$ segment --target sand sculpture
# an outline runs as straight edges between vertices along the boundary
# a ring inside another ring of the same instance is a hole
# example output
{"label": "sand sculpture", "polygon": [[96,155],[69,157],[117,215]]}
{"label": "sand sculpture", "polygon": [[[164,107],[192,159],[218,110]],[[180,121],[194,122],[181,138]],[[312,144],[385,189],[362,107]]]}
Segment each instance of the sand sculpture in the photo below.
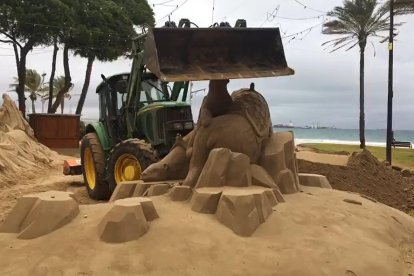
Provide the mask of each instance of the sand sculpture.
{"label": "sand sculpture", "polygon": [[[149,231],[138,239],[120,244],[109,244],[100,240],[98,226],[111,207],[112,203],[81,206],[81,214],[69,224],[48,235],[32,240],[17,240],[13,234],[0,234],[0,275],[61,275],[63,270],[67,275],[301,275],[311,276],[332,275],[370,275],[381,276],[414,274],[413,256],[414,252],[413,236],[414,224],[413,218],[397,210],[364,198],[357,194],[336,190],[331,190],[309,187],[301,187],[304,192],[288,196],[286,203],[277,205],[265,223],[261,224],[252,237],[242,238],[217,221],[215,215],[205,215],[196,213],[190,209],[187,202],[171,202],[165,195],[151,198],[160,218],[149,222]],[[345,202],[344,199],[359,201],[362,205]],[[213,187],[200,189],[218,189]],[[84,219],[84,213],[89,216]]]}
{"label": "sand sculpture", "polygon": [[[253,163],[257,163],[264,146],[271,136],[272,130],[269,110],[266,101],[258,92],[254,90],[253,86],[249,89],[243,89],[233,92],[230,99],[226,86],[228,81],[210,81],[210,89],[208,94],[200,111],[199,126],[184,138],[179,138],[170,153],[162,160],[158,163],[152,165],[143,172],[142,179],[145,181],[162,181],[168,179],[179,179],[179,176],[185,176],[184,185],[194,187],[208,157],[210,150],[217,148],[227,148],[235,152],[244,153],[250,158]],[[177,170],[179,174],[174,174]]]}
{"label": "sand sculpture", "polygon": [[[257,163],[264,146],[270,137],[272,132],[271,123],[268,106],[265,100],[256,90],[242,89],[233,93],[231,97],[233,102],[225,114],[212,118],[208,126],[201,126],[197,128],[192,145],[191,157],[189,167],[189,171],[185,179],[183,184],[187,186],[194,187],[206,162],[211,150],[217,148],[226,148],[234,152],[242,153],[247,155],[252,163]],[[206,98],[205,102],[208,103],[211,96],[216,96],[216,93],[209,93]],[[203,121],[203,115],[209,112],[201,112],[199,120]],[[207,109],[204,105],[201,109]]]}
{"label": "sand sculpture", "polygon": [[[229,95],[226,88],[228,81],[210,81],[210,90],[202,106],[199,119],[200,123],[191,133],[184,137],[178,137],[174,146],[169,154],[159,162],[148,167],[143,173],[143,180],[120,183],[115,189],[110,200],[111,208],[98,225],[98,234],[101,240],[110,243],[117,243],[135,240],[144,235],[149,229],[149,222],[159,217],[153,203],[148,197],[166,195],[173,201],[188,202],[194,212],[214,215],[217,220],[240,236],[251,236],[258,227],[268,219],[277,204],[285,201],[283,194],[297,193],[300,189],[296,158],[293,132],[273,133],[268,106],[264,98],[255,90],[253,85],[248,89],[241,89]],[[31,225],[24,214],[29,212],[38,196],[22,198],[22,202],[29,202],[29,206],[18,204],[2,228],[10,232],[21,232],[20,237],[35,237],[54,230],[71,220],[77,213],[77,205],[68,209],[73,211],[62,217],[52,216],[53,223],[45,223],[47,229],[28,231]],[[301,175],[300,181],[309,186],[330,187],[326,178],[314,175]],[[44,220],[47,216],[41,212],[37,212]]]}
{"label": "sand sculpture", "polygon": [[143,181],[129,181],[127,182],[123,182],[117,185],[109,201],[109,202],[113,202],[117,200],[132,197],[155,196],[162,195],[169,192],[170,188],[176,183],[174,182],[148,182],[144,183]]}
{"label": "sand sculpture", "polygon": [[193,140],[194,136],[196,132],[193,131],[184,137],[178,136],[176,139],[176,141],[168,155],[160,161],[149,166],[142,174],[142,179],[147,182],[156,181],[162,181],[174,179],[183,179],[187,176],[189,168],[189,164],[192,152],[192,148],[191,144]]}
{"label": "sand sculpture", "polygon": [[8,179],[12,178],[18,173],[48,165],[53,159],[54,152],[38,142],[34,137],[34,133],[27,122],[22,116],[15,104],[7,94],[3,94],[3,103],[0,109],[0,183],[6,183]]}
{"label": "sand sculpture", "polygon": [[228,113],[228,112],[232,105],[233,101],[232,97],[228,94],[227,85],[229,82],[229,80],[215,80],[209,82],[209,96],[205,97],[200,111],[199,124],[203,127],[208,127],[214,117],[220,116]]}
{"label": "sand sculpture", "polygon": [[130,241],[138,239],[148,231],[149,227],[149,222],[159,217],[157,212],[151,199],[140,197],[134,197],[132,198],[128,198],[117,200],[114,203],[111,210],[107,213],[101,221],[98,227],[99,236],[102,241],[113,243],[118,243]]}
{"label": "sand sculpture", "polygon": [[304,186],[315,187],[325,188],[332,189],[332,188],[328,180],[325,176],[313,174],[298,173],[299,177],[300,184]]}
{"label": "sand sculpture", "polygon": [[78,215],[79,211],[77,202],[71,197],[71,193],[55,191],[46,192],[32,195],[27,195],[19,198],[17,203],[0,228],[0,232],[7,233],[17,233],[19,239],[32,239],[49,233],[58,229],[68,223]]}
{"label": "sand sculpture", "polygon": [[[242,89],[235,92],[230,97],[227,91],[227,81],[210,81],[208,94],[204,101],[200,111],[199,123],[195,130],[185,137],[179,137],[171,152],[161,161],[148,167],[143,173],[143,181],[157,181],[176,180],[179,185],[173,188],[169,193],[171,200],[185,200],[191,197],[191,207],[193,211],[215,215],[219,221],[231,229],[237,234],[244,236],[249,236],[264,222],[272,212],[272,208],[278,203],[285,202],[283,195],[295,193],[300,190],[293,132],[273,133],[269,110],[266,101],[254,88],[253,84],[247,89]],[[330,187],[325,177],[314,175],[302,175],[301,179],[309,186]],[[138,183],[135,189],[135,195],[146,195],[152,184]]]}
{"label": "sand sculpture", "polygon": [[[224,100],[225,107],[210,107],[214,104],[223,105],[217,98],[228,99],[227,81],[211,81],[209,92],[201,108],[199,121],[201,122],[194,131],[184,137],[179,137],[171,152],[161,161],[150,166],[143,172],[142,177],[143,181],[159,181],[184,179],[183,185],[193,187],[197,186],[204,168],[209,166],[206,163],[211,150],[219,148],[228,149],[235,153],[242,153],[246,155],[245,164],[255,164],[254,171],[261,171],[263,179],[252,179],[257,182],[263,181],[268,182],[272,179],[279,187],[282,193],[293,193],[299,190],[294,140],[293,133],[272,133],[271,121],[268,106],[264,98],[255,90],[253,85],[248,89],[241,89],[232,93],[230,105],[228,100]],[[246,171],[239,166],[238,171]],[[235,178],[238,174],[237,171],[233,173]],[[224,164],[225,160],[216,160]],[[221,169],[228,169],[225,165],[221,167]],[[219,183],[206,185],[217,186]],[[234,179],[235,183],[240,180]]]}

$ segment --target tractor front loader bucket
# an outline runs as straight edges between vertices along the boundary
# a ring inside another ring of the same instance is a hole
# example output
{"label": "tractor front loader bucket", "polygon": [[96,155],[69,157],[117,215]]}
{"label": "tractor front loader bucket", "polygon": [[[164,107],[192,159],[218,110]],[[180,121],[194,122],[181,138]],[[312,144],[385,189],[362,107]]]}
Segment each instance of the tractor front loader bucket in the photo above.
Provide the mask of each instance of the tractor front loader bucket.
{"label": "tractor front loader bucket", "polygon": [[280,33],[278,28],[153,28],[148,32],[144,46],[144,62],[149,70],[164,81],[187,81],[221,79],[256,78],[281,76],[294,74],[293,70],[288,67],[285,56]]}

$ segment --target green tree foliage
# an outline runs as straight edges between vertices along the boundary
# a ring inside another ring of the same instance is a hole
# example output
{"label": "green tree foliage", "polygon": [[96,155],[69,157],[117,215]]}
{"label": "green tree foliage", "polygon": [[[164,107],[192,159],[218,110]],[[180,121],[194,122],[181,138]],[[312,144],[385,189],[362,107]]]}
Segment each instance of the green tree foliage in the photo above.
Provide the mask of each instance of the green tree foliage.
{"label": "green tree foliage", "polygon": [[129,18],[135,26],[141,26],[143,27],[148,26],[152,26],[155,24],[154,15],[153,11],[146,0],[112,0],[121,8],[122,12],[126,12]]}
{"label": "green tree foliage", "polygon": [[85,80],[76,110],[76,114],[81,114],[84,103],[89,86],[93,63],[96,59],[102,61],[112,61],[126,54],[130,51],[133,37],[137,35],[136,31],[134,27],[139,26],[143,28],[154,25],[154,21],[152,9],[145,0],[71,0],[60,0],[72,8],[76,15],[73,20],[70,30],[60,36],[60,41],[64,46],[64,63],[66,86],[56,94],[56,100],[49,110],[49,112],[54,113],[59,105],[61,97],[63,97],[71,85],[71,81],[68,50],[74,51],[74,54],[88,59],[85,75]]}
{"label": "green tree foliage", "polygon": [[402,14],[407,14],[414,13],[414,0],[395,0],[395,2],[394,4],[396,8],[397,13]]}
{"label": "green tree foliage", "polygon": [[[54,90],[53,88],[54,93],[51,98],[55,98],[59,91],[61,91],[65,86],[65,76],[59,76],[53,79]],[[65,102],[66,99],[70,100],[73,97],[70,93],[74,86],[73,84],[72,86],[64,95],[60,100],[60,104],[61,114],[65,113],[64,112]],[[47,101],[48,101],[50,96],[49,93],[45,93],[43,93],[41,98],[42,102],[42,106],[46,100]],[[48,86],[44,88],[44,92],[49,91],[50,91]]]}
{"label": "green tree foliage", "polygon": [[349,50],[359,45],[360,55],[360,115],[359,120],[360,142],[360,147],[365,149],[365,123],[364,100],[364,86],[365,50],[369,37],[382,37],[378,33],[389,30],[389,3],[382,4],[376,0],[345,0],[342,6],[336,7],[327,15],[333,19],[324,23],[323,34],[338,35],[339,37],[324,43],[332,46],[334,51],[341,49]]}
{"label": "green tree foliage", "polygon": [[[58,92],[63,90],[65,86],[65,77],[63,76],[59,76],[55,78],[53,83],[54,87],[55,94],[54,96],[55,98]],[[71,95],[70,93],[74,86],[73,84],[70,89],[65,93],[63,97],[61,97],[60,102],[60,106],[61,114],[65,113],[64,112],[65,102],[66,99],[69,100],[71,99]]]}
{"label": "green tree foliage", "polygon": [[[81,113],[88,88],[94,59],[102,61],[110,61],[128,53],[132,44],[132,39],[136,34],[136,27],[140,27],[141,31],[154,24],[153,12],[146,0],[3,0],[0,4],[0,42],[10,43],[14,46],[19,83],[16,88],[19,100],[19,108],[25,114],[25,102],[24,89],[27,54],[35,47],[41,45],[54,45],[52,68],[49,81],[48,112],[55,113],[63,98],[72,86],[69,64],[70,50],[76,55],[84,57],[88,59],[84,85],[77,109],[77,114]],[[56,58],[59,44],[63,44],[63,63],[65,74],[65,85],[58,91],[53,91],[57,88],[53,83],[55,79]]]}
{"label": "green tree foliage", "polygon": [[56,30],[56,24],[60,24],[64,25],[70,18],[69,14],[70,10],[65,4],[58,0],[2,0],[0,4],[0,32],[1,38],[0,42],[13,44],[19,83],[16,88],[19,104],[19,108],[24,115],[26,110],[25,101],[25,95],[26,61],[28,53],[35,47],[41,45],[50,45],[52,35]]}
{"label": "green tree foliage", "polygon": [[103,31],[102,25],[93,27],[98,27],[97,32],[100,28],[102,33],[106,33],[108,37],[102,37],[102,41],[96,40],[92,41],[91,47],[82,48],[78,47],[75,53],[88,59],[85,75],[85,80],[76,110],[76,114],[81,114],[89,86],[93,63],[95,58],[101,61],[109,61],[114,60],[130,51],[133,37],[137,35],[134,26],[140,26],[142,30],[149,26],[153,26],[155,22],[154,19],[154,13],[146,0],[115,0],[106,6],[106,12],[104,20],[107,22]]}

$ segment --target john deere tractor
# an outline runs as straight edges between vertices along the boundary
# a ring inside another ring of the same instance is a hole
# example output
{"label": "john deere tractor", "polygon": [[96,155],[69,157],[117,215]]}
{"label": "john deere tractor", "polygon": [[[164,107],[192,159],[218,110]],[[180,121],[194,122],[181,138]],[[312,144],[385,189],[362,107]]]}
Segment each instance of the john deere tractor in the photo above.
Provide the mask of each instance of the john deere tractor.
{"label": "john deere tractor", "polygon": [[189,82],[199,80],[268,77],[294,74],[287,65],[278,28],[246,28],[245,20],[238,20],[234,29],[227,24],[220,24],[219,28],[189,28],[192,23],[187,20],[181,20],[178,27],[170,22],[166,27],[150,29],[144,37],[138,38],[137,42],[145,40],[139,47],[142,51],[135,51],[131,72],[108,77],[102,76],[103,81],[96,90],[99,96],[99,122],[87,125],[86,133],[81,142],[81,162],[84,179],[90,198],[107,200],[119,182],[138,180],[146,167],[166,155],[174,144],[177,135],[183,136],[192,131],[194,127],[189,98]]}
{"label": "john deere tractor", "polygon": [[134,59],[133,68],[130,74],[119,74],[106,78],[102,75],[103,81],[98,87],[96,91],[99,96],[99,122],[87,125],[86,133],[81,142],[81,156],[82,170],[89,195],[96,199],[107,199],[117,184],[123,181],[129,181],[139,179],[142,171],[148,166],[159,158],[167,154],[174,143],[177,135],[185,135],[193,129],[193,123],[191,107],[187,101],[189,82],[178,82],[174,83],[171,90],[166,82],[161,81],[143,66],[143,53],[138,53]]}

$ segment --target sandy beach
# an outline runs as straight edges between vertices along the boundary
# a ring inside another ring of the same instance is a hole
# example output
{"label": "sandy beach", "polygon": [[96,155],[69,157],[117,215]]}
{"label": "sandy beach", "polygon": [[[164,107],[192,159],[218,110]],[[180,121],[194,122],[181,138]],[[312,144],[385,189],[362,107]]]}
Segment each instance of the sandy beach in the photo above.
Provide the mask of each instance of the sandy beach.
{"label": "sandy beach", "polygon": [[[101,218],[110,208],[111,204],[83,205],[76,219],[68,225],[46,236],[31,240],[16,240],[13,234],[0,234],[0,254],[8,258],[0,258],[0,274],[9,275],[127,275],[143,274],[148,275],[201,275],[222,274],[245,275],[377,275],[406,275],[413,272],[412,260],[414,247],[413,233],[414,220],[401,212],[363,198],[357,194],[304,187],[303,192],[286,197],[286,203],[277,205],[268,221],[259,228],[251,238],[240,238],[217,222],[214,216],[198,214],[190,210],[187,203],[174,203],[164,196],[154,197],[153,201],[159,214],[160,218],[151,223],[149,232],[137,241],[120,244],[107,244],[100,241],[97,235],[97,226]],[[357,205],[346,203],[344,199],[355,200],[363,205]]]}

